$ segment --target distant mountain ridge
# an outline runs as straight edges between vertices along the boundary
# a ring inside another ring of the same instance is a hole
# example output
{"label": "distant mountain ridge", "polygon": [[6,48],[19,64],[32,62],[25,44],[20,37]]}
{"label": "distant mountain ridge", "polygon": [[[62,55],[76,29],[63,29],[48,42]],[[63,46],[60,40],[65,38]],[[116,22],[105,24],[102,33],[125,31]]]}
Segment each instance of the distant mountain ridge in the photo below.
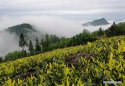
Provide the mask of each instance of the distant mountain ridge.
{"label": "distant mountain ridge", "polygon": [[14,33],[18,36],[20,36],[21,33],[26,34],[34,32],[38,32],[34,29],[33,28],[30,24],[24,23],[22,24],[13,26],[6,29],[5,31],[12,33]]}
{"label": "distant mountain ridge", "polygon": [[41,37],[43,34],[37,30],[35,29],[34,28],[31,24],[25,23],[17,25],[16,25],[8,28],[4,30],[4,31],[8,32],[12,34],[15,34],[18,38],[22,32],[23,33],[27,40],[28,39],[36,39],[37,37]]}
{"label": "distant mountain ridge", "polygon": [[91,22],[84,23],[83,26],[97,26],[106,25],[110,23],[104,18],[100,18],[102,19],[98,19]]}

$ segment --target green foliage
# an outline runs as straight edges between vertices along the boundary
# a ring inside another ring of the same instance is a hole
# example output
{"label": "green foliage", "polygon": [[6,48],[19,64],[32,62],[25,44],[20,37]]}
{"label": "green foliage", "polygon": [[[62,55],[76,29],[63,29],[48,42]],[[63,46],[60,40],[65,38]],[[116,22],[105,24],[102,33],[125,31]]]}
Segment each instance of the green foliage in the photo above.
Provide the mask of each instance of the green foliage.
{"label": "green foliage", "polygon": [[29,49],[30,55],[34,55],[34,49],[31,39],[28,46],[29,46]]}
{"label": "green foliage", "polygon": [[115,21],[110,28],[109,28],[105,31],[107,36],[116,36],[125,35],[125,22],[122,22],[118,24],[115,24]]}
{"label": "green foliage", "polygon": [[30,24],[24,23],[22,24],[10,27],[7,29],[5,30],[11,33],[14,33],[19,37],[21,34],[22,33],[26,35],[28,35],[26,34],[30,32],[28,31],[32,31],[36,32],[35,28],[34,30],[33,28]]}
{"label": "green foliage", "polygon": [[118,35],[125,35],[125,22],[120,22],[122,23],[117,24],[117,29],[118,27],[117,31],[118,29]]}
{"label": "green foliage", "polygon": [[2,58],[4,57],[0,57],[0,62],[4,61],[3,60]]}
{"label": "green foliage", "polygon": [[111,27],[106,30],[106,35],[109,36],[114,36],[118,35],[117,32],[118,32],[117,28],[118,29],[115,23],[115,21],[111,26]]}
{"label": "green foliage", "polygon": [[28,45],[27,44],[23,34],[21,33],[19,42],[19,46],[22,48],[23,48],[24,51],[24,47]]}
{"label": "green foliage", "polygon": [[103,32],[102,28],[99,28],[98,32],[97,30],[97,35],[100,36],[104,36],[104,30]]}
{"label": "green foliage", "polygon": [[16,51],[8,53],[5,57],[5,61],[9,61],[17,59],[22,57],[22,52],[20,51]]}
{"label": "green foliage", "polygon": [[58,47],[58,43],[60,40],[60,38],[55,35],[50,35],[46,34],[45,36],[46,37],[41,40],[42,50],[43,52],[48,51],[49,51]]}
{"label": "green foliage", "polygon": [[64,38],[59,38],[54,35],[50,35],[50,36],[46,34],[45,39],[42,39],[41,42],[43,50],[43,52],[48,51],[59,48],[62,48],[70,46],[74,46],[82,44],[86,44],[87,42],[91,42],[96,40],[97,39],[92,36],[94,35],[90,35],[92,34],[88,31],[84,29],[82,33],[76,35],[70,38],[66,38],[62,37]]}
{"label": "green foliage", "polygon": [[119,84],[114,84],[120,86],[124,86],[125,82],[125,57],[124,59],[125,53],[125,36],[118,36],[120,37],[115,37],[107,39],[103,39],[93,42],[94,43],[89,42],[85,45],[84,46],[80,45],[80,46],[66,48],[62,49],[58,49],[53,51],[44,53],[37,55],[19,59],[15,61],[11,61],[3,63],[0,64],[0,77],[1,85],[4,86],[9,86],[13,85],[18,86],[45,86],[79,86],[96,85],[103,86],[102,82],[105,81],[121,81],[121,83]]}
{"label": "green foliage", "polygon": [[[96,85],[103,86],[102,82],[105,81],[121,81],[121,83],[119,84],[113,84],[117,86],[124,86],[125,82],[125,36],[120,36],[107,39],[103,39],[99,40],[95,41],[96,40],[93,36],[100,36],[103,32],[100,28],[97,32],[91,33],[86,30],[79,34],[70,38],[62,38],[58,39],[58,37],[54,36],[50,36],[46,34],[45,38],[41,40],[42,48],[46,51],[58,48],[61,48],[69,46],[74,46],[76,47],[70,47],[62,49],[59,49],[37,55],[24,58],[18,59],[15,61],[10,61],[3,63],[0,64],[0,84],[4,86],[14,86],[12,85],[19,86],[79,86]],[[106,35],[109,36],[121,35],[123,33],[120,31],[124,31],[124,24],[122,23],[116,25],[115,22],[109,29],[105,31]],[[36,41],[36,45],[40,44],[37,38]],[[79,45],[77,44],[87,44],[85,45],[75,46],[75,45]],[[12,54],[12,60],[15,54]],[[30,45],[31,47],[31,42]]]}
{"label": "green foliage", "polygon": [[125,35],[125,23],[123,22],[124,23],[115,24],[115,22],[110,26],[112,27],[110,27],[106,30],[102,30],[102,28],[98,28],[100,29],[91,33],[88,31],[84,29],[83,32],[76,35],[70,38],[59,38],[53,35],[53,36],[46,34],[45,39],[42,39],[41,43],[43,47],[43,52],[45,51],[49,51],[54,49],[67,47],[72,46],[74,46],[82,44],[86,44],[88,42],[92,42],[98,39],[102,39],[106,37],[111,37],[116,36]]}
{"label": "green foliage", "polygon": [[49,43],[51,43],[49,40],[49,36],[50,35],[46,34],[44,39],[41,40],[42,50],[44,52],[50,50],[48,49]]}
{"label": "green foliage", "polygon": [[41,52],[41,48],[38,38],[36,38],[36,42],[35,49],[35,54],[37,54]]}

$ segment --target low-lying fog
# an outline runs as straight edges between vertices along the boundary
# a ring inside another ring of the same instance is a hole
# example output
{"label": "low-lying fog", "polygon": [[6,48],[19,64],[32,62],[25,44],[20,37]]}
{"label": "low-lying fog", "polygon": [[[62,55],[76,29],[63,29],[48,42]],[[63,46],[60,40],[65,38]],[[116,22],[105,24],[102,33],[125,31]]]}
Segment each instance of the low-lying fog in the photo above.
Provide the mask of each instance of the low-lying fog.
{"label": "low-lying fog", "polygon": [[[63,17],[59,16],[48,16],[44,15],[42,16],[23,16],[15,17],[4,16],[0,18],[0,29],[1,31],[7,28],[15,25],[24,23],[28,23],[34,26],[35,28],[43,33],[55,34],[59,36],[61,36],[70,37],[83,31],[83,29],[86,29],[91,32],[99,29],[100,26],[97,27],[89,26],[91,27],[83,27],[82,24],[88,21],[84,20],[75,20],[67,19]],[[18,46],[18,41],[19,41],[17,37],[13,34],[10,34],[6,32],[1,32],[0,35],[0,56],[4,56],[6,54],[11,51],[19,50],[20,48]],[[101,26],[104,30],[105,29],[111,25],[109,24],[110,25]]]}
{"label": "low-lying fog", "polygon": [[3,56],[9,52],[17,50],[19,50],[18,44],[17,37],[13,34],[10,35],[9,33],[5,32],[1,32],[0,35],[0,56]]}

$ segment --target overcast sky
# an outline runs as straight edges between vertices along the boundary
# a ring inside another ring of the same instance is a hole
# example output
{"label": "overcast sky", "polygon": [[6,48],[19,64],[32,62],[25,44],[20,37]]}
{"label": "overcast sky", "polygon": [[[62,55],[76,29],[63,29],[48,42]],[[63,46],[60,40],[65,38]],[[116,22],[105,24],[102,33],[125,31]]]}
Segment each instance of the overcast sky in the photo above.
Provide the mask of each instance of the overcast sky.
{"label": "overcast sky", "polygon": [[10,15],[13,16],[17,16],[34,15],[44,15],[42,14],[49,15],[59,15],[64,16],[68,18],[67,16],[71,17],[81,16],[79,17],[86,18],[86,16],[89,20],[89,18],[102,17],[106,17],[110,19],[114,19],[118,18],[120,19],[124,17],[125,13],[125,0],[0,0],[0,16]]}

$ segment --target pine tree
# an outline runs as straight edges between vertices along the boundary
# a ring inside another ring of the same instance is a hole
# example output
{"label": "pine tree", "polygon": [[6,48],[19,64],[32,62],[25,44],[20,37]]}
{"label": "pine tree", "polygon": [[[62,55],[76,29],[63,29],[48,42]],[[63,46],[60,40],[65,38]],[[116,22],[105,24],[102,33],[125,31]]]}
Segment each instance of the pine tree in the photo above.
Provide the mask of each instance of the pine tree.
{"label": "pine tree", "polygon": [[49,43],[49,35],[47,33],[45,36],[45,46],[48,47]]}
{"label": "pine tree", "polygon": [[114,21],[112,25],[110,26],[112,27],[108,27],[110,28],[105,31],[108,37],[109,36],[117,36],[118,34],[117,35],[118,31],[117,26],[115,23]]}
{"label": "pine tree", "polygon": [[24,47],[27,46],[27,43],[25,39],[24,40],[24,36],[21,32],[19,43],[19,45],[22,49],[22,55],[23,53],[22,57],[23,57],[27,54],[24,55],[24,53],[27,51],[24,51]]}
{"label": "pine tree", "polygon": [[30,55],[33,55],[34,53],[34,48],[31,40],[30,39],[29,45],[29,49]]}
{"label": "pine tree", "polygon": [[102,36],[104,33],[102,29],[103,28],[99,28],[98,33],[99,36]]}
{"label": "pine tree", "polygon": [[3,60],[1,56],[0,58],[0,62],[4,61]]}
{"label": "pine tree", "polygon": [[22,49],[23,48],[24,51],[24,47],[27,46],[26,39],[25,41],[24,36],[21,32],[19,43],[19,45]]}
{"label": "pine tree", "polygon": [[36,42],[35,49],[36,54],[40,53],[41,52],[41,48],[38,38],[36,38]]}
{"label": "pine tree", "polygon": [[49,44],[50,40],[50,36],[47,34],[46,34],[44,39],[41,39],[42,51],[43,52],[47,51],[48,49]]}

